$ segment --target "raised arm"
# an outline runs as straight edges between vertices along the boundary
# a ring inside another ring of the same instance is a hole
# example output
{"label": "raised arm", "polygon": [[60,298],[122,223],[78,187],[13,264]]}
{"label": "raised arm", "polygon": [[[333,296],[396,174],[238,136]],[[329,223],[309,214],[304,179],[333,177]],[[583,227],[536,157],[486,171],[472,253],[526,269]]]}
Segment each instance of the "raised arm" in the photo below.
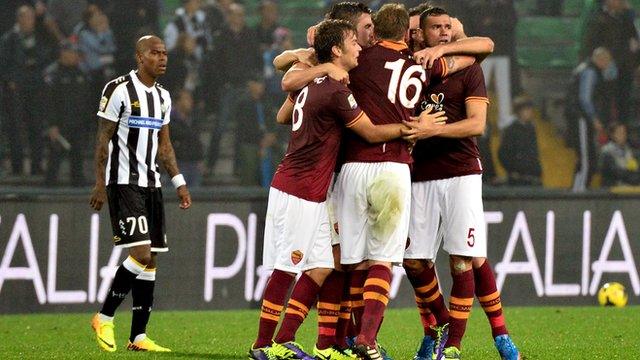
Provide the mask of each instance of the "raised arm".
{"label": "raised arm", "polygon": [[[169,128],[169,124],[163,125],[158,134],[158,159],[166,170],[169,175],[172,179],[180,173],[178,168],[174,150],[170,139]],[[179,208],[188,209],[191,205],[191,197],[186,185],[185,183],[177,188],[177,194],[180,200]]]}
{"label": "raised arm", "polygon": [[336,80],[345,84],[349,84],[349,77],[348,72],[331,63],[325,63],[311,67],[302,63],[297,63],[286,72],[282,79],[281,85],[283,91],[290,92],[300,90],[310,82],[316,78],[324,76],[328,76]]}
{"label": "raised arm", "polygon": [[96,139],[95,153],[94,160],[96,182],[91,194],[90,205],[95,210],[99,211],[106,200],[106,166],[108,154],[108,143],[113,136],[117,128],[118,123],[106,119],[100,118],[98,124],[98,129]]}
{"label": "raised arm", "polygon": [[441,57],[455,55],[460,56],[465,55],[474,58],[474,61],[480,61],[493,52],[494,44],[490,38],[486,37],[465,37],[453,42],[451,42],[424,49],[413,54],[415,61],[422,64],[426,68],[431,68],[436,60]]}
{"label": "raised arm", "polygon": [[273,63],[274,67],[278,70],[282,71],[286,71],[297,62],[301,62],[310,66],[316,65],[315,52],[313,48],[300,48],[298,49],[290,50],[286,50],[274,58]]}

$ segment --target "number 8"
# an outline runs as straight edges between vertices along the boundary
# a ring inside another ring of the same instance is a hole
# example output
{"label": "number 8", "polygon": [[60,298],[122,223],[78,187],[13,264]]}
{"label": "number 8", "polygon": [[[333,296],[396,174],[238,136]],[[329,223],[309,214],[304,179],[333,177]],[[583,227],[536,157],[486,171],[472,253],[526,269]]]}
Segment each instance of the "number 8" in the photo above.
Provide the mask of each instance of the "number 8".
{"label": "number 8", "polygon": [[309,89],[307,85],[301,92],[300,92],[296,99],[293,111],[292,131],[297,131],[301,127],[303,118],[303,107],[306,101]]}

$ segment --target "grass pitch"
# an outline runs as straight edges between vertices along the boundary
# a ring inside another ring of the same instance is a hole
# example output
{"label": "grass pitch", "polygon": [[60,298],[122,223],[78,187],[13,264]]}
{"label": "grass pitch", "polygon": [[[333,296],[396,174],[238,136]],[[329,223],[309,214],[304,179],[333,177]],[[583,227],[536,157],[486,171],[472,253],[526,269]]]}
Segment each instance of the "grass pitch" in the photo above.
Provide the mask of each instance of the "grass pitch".
{"label": "grass pitch", "polygon": [[[154,312],[148,330],[150,336],[160,344],[172,348],[174,352],[167,354],[128,353],[124,348],[129,332],[130,314],[123,307],[116,316],[116,335],[119,350],[113,354],[99,351],[89,324],[92,314],[0,315],[0,359],[95,359],[147,358],[170,359],[174,358],[213,359],[246,359],[246,352],[257,332],[258,311]],[[640,306],[623,308],[577,307],[531,307],[506,309],[507,324],[514,340],[527,359],[640,359]],[[387,312],[379,339],[395,360],[411,360],[421,337],[421,329],[416,309],[392,309]],[[472,313],[463,342],[462,357],[469,360],[499,359],[491,338],[489,325],[481,309],[476,306]],[[311,314],[300,331],[297,340],[310,351],[314,343],[316,331],[315,314]]]}

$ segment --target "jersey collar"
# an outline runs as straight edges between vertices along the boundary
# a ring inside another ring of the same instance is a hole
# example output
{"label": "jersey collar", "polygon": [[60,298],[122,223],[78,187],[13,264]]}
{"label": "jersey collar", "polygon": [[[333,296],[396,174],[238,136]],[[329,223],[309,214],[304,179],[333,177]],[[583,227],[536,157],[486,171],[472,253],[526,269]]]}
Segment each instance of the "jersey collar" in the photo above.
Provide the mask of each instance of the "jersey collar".
{"label": "jersey collar", "polygon": [[156,82],[151,86],[149,87],[142,83],[138,76],[138,71],[136,70],[131,70],[130,74],[132,78],[138,84],[142,87],[149,91],[153,90],[156,84]]}
{"label": "jersey collar", "polygon": [[399,51],[408,50],[408,48],[407,44],[403,41],[402,41],[381,40],[377,43],[377,44],[383,47],[388,48],[392,50]]}

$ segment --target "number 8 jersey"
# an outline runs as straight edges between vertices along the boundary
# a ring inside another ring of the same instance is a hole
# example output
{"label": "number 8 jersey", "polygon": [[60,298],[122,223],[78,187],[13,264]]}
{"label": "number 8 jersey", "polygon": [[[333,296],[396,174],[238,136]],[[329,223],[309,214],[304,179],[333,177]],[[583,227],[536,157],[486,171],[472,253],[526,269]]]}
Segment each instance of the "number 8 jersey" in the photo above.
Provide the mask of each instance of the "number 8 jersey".
{"label": "number 8 jersey", "polygon": [[[362,50],[359,57],[359,65],[350,71],[350,83],[349,87],[353,92],[356,101],[369,116],[375,125],[399,123],[403,120],[410,121],[409,117],[414,115],[414,108],[420,104],[423,88],[427,87],[432,78],[441,78],[446,76],[447,70],[446,63],[442,58],[437,60],[431,69],[426,71],[411,58],[409,50],[404,42],[381,41],[367,49]],[[346,132],[343,140],[345,149],[344,158],[345,162],[382,162],[389,161],[410,164],[412,160],[407,144],[404,140],[400,139],[384,143],[370,144],[353,132]]]}
{"label": "number 8 jersey", "polygon": [[289,95],[288,100],[294,103],[291,134],[287,151],[274,176],[271,186],[281,191],[305,200],[315,202],[322,202],[326,200],[327,193],[334,170],[344,127],[353,126],[364,114],[356,102],[352,93],[347,87],[339,82],[327,77],[317,78],[302,89]]}

